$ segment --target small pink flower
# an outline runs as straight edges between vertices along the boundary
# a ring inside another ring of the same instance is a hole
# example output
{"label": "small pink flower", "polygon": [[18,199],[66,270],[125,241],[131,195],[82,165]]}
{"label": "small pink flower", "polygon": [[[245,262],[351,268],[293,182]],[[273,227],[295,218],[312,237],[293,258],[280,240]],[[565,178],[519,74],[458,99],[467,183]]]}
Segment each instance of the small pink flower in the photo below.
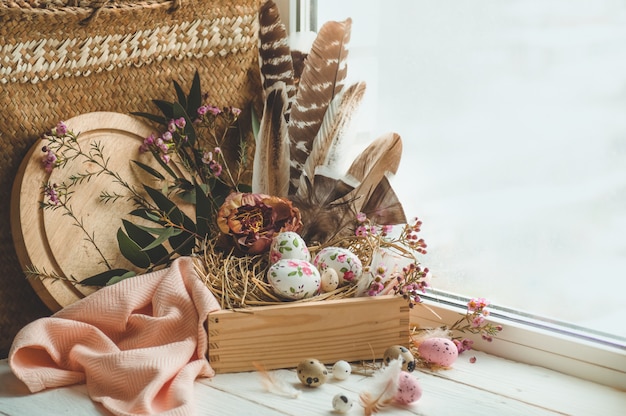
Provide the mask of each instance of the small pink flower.
{"label": "small pink flower", "polygon": [[170,122],[168,124],[168,131],[173,132],[175,132],[177,129],[176,124],[174,120],[170,120]]}
{"label": "small pink flower", "polygon": [[213,156],[212,152],[204,152],[202,159],[201,159],[204,164],[210,164],[213,160]]}
{"label": "small pink flower", "polygon": [[298,267],[300,266],[299,262],[292,260],[288,260],[287,264],[289,268],[290,267]]}
{"label": "small pink flower", "polygon": [[393,230],[393,226],[391,225],[384,225],[382,228],[382,232],[383,236],[389,235]]}
{"label": "small pink flower", "polygon": [[208,106],[208,112],[209,112],[215,116],[219,115],[222,111],[220,108],[213,106]]}
{"label": "small pink flower", "polygon": [[344,272],[343,278],[347,281],[351,281],[354,280],[355,276],[354,272],[350,270],[347,270],[349,271]]}
{"label": "small pink flower", "polygon": [[162,138],[163,141],[167,142],[171,141],[173,137],[171,132],[167,131],[163,133]]}
{"label": "small pink flower", "polygon": [[307,276],[311,276],[313,273],[312,269],[307,265],[305,264],[304,263],[301,267],[303,273]]}
{"label": "small pink flower", "polygon": [[361,212],[359,212],[356,218],[359,223],[362,223],[366,221],[367,219],[366,214]]}
{"label": "small pink flower", "polygon": [[368,234],[368,229],[366,226],[362,225],[361,225],[356,228],[355,235],[359,237],[366,237]]}
{"label": "small pink flower", "polygon": [[161,158],[166,164],[170,162],[171,159],[169,155],[165,154],[161,155]]}
{"label": "small pink flower", "polygon": [[481,315],[478,315],[472,320],[471,325],[473,328],[477,328],[481,327],[484,323],[485,322],[485,318]]}
{"label": "small pink flower", "polygon": [[205,115],[208,111],[208,108],[205,104],[197,109],[197,114],[201,116]]}
{"label": "small pink flower", "polygon": [[231,113],[236,117],[238,117],[241,113],[241,109],[233,107],[231,107]]}
{"label": "small pink flower", "polygon": [[174,120],[175,126],[181,129],[183,129],[186,125],[186,121],[184,117],[177,118],[179,119]]}
{"label": "small pink flower", "polygon": [[277,262],[282,258],[282,254],[279,251],[275,250],[277,251],[271,251],[270,256],[270,260],[272,263],[276,263]]}
{"label": "small pink flower", "polygon": [[55,128],[55,132],[57,136],[64,136],[66,133],[67,135],[68,130],[67,126],[61,121],[60,121]]}
{"label": "small pink flower", "polygon": [[337,261],[341,263],[345,263],[347,260],[347,255],[345,254],[339,254],[337,257]]}
{"label": "small pink flower", "polygon": [[211,170],[216,177],[218,177],[221,175],[222,171],[223,170],[222,165],[214,161],[209,162],[209,166]]}

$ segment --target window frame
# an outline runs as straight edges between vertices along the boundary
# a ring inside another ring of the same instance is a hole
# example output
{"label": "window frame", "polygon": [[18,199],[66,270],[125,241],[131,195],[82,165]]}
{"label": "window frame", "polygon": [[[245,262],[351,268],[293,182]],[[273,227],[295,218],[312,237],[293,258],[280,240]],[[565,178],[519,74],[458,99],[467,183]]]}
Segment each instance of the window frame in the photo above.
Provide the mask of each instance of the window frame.
{"label": "window frame", "polygon": [[[536,317],[492,305],[489,321],[504,327],[503,331],[490,343],[481,339],[480,335],[466,334],[468,338],[474,340],[474,349],[503,358],[527,364],[539,366],[600,384],[626,391],[626,344],[610,337],[601,337],[579,328],[555,321],[549,321]],[[465,313],[468,299],[442,291],[432,290],[423,298],[423,304],[411,309],[411,322],[422,327],[438,327],[447,323],[455,322],[461,314]],[[296,28],[302,26],[297,22],[305,20],[304,29],[308,30],[311,22],[315,22],[310,13],[316,9],[316,0],[275,0],[282,16],[290,16],[283,20],[291,37],[298,37]]]}

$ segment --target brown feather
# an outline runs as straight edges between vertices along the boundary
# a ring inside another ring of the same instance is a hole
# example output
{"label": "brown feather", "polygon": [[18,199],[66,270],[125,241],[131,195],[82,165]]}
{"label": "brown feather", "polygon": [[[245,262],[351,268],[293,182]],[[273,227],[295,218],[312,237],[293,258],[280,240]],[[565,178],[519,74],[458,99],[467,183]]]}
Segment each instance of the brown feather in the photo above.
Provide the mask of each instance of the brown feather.
{"label": "brown feather", "polygon": [[[265,96],[272,90],[275,83],[280,82],[284,82],[289,103],[295,95],[296,87],[294,80],[294,69],[291,51],[289,46],[287,33],[284,25],[281,21],[278,8],[274,1],[269,0],[260,7],[259,14],[259,63]],[[290,105],[288,104],[286,113],[287,119]]]}
{"label": "brown feather", "polygon": [[262,193],[277,196],[286,196],[289,188],[289,142],[287,134],[287,125],[283,116],[287,103],[287,97],[283,82],[274,84],[274,89],[269,92],[266,99],[264,111],[259,130],[255,152],[253,167],[252,190],[256,193]]}
{"label": "brown feather", "polygon": [[347,72],[346,62],[348,53],[347,46],[350,37],[351,19],[341,22],[328,22],[323,25],[319,32],[305,61],[305,65],[296,95],[292,106],[289,127],[291,154],[290,195],[297,190],[302,168],[311,149],[313,141],[318,132],[328,105],[341,90],[343,86]]}
{"label": "brown feather", "polygon": [[361,207],[361,212],[365,213],[373,223],[381,225],[387,225],[402,224],[407,222],[405,213],[402,205],[395,192],[391,186],[387,177],[384,177],[372,191],[369,195],[363,195],[364,204]]}
{"label": "brown feather", "polygon": [[[302,181],[302,176],[306,176],[314,181],[317,167],[324,166],[332,167],[337,165],[339,161],[339,157],[338,153],[342,150],[342,145],[347,135],[346,132],[354,114],[364,95],[365,91],[365,83],[360,82],[352,85],[334,98],[327,110],[319,130],[313,142],[310,154],[307,158],[303,168],[300,181]],[[299,186],[296,194],[302,194],[304,190]]]}

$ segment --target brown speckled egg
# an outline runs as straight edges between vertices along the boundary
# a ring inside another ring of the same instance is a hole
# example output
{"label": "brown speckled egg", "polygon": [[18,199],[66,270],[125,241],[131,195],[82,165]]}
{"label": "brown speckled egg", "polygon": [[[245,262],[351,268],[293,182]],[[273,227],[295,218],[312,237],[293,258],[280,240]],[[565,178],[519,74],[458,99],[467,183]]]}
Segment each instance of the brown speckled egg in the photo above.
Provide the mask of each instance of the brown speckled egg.
{"label": "brown speckled egg", "polygon": [[297,367],[297,375],[302,384],[311,387],[318,387],[326,382],[328,375],[328,371],[324,365],[319,360],[310,358],[300,362]]}
{"label": "brown speckled egg", "polygon": [[383,360],[386,366],[393,360],[398,359],[402,359],[402,370],[404,371],[411,372],[415,370],[416,364],[415,359],[409,349],[403,346],[399,345],[395,345],[386,349],[383,356]]}
{"label": "brown speckled egg", "polygon": [[449,339],[436,337],[424,340],[418,347],[418,354],[427,362],[444,367],[449,367],[455,362],[458,356],[458,350],[454,343]]}

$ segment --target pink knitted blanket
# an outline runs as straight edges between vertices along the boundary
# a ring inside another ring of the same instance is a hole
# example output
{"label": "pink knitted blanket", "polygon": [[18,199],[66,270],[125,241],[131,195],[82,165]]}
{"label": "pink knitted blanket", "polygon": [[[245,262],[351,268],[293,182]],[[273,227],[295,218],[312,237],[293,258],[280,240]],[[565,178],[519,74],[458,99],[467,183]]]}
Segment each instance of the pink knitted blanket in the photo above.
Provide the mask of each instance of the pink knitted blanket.
{"label": "pink knitted blanket", "polygon": [[189,415],[195,413],[193,402],[193,381],[200,376],[209,377],[215,375],[205,356],[207,346],[207,335],[203,325],[208,313],[220,309],[219,304],[197,275],[191,258],[179,258],[167,269],[124,280],[114,285],[104,288],[49,317],[40,319],[24,327],[15,338],[9,356],[9,363],[14,374],[26,384],[31,392],[84,382],[93,401],[100,402],[115,415]]}

